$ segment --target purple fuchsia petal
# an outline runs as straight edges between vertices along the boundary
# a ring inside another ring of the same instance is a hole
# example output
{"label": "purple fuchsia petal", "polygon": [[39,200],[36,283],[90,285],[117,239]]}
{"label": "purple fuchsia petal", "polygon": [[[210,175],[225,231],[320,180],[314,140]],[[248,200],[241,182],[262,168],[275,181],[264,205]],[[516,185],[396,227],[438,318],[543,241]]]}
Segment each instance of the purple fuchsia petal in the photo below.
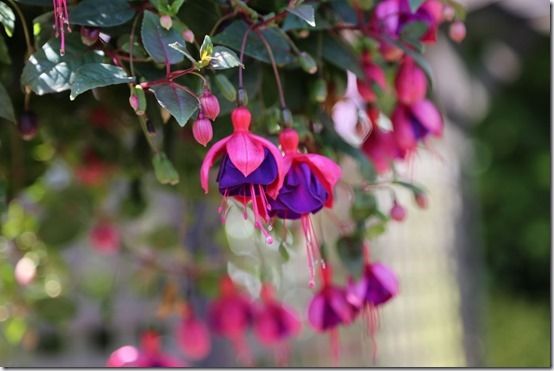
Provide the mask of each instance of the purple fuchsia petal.
{"label": "purple fuchsia petal", "polygon": [[436,136],[442,136],[443,124],[442,118],[440,113],[432,102],[428,100],[424,100],[419,102],[411,106],[412,114],[420,124],[428,130],[432,134]]}
{"label": "purple fuchsia petal", "polygon": [[277,302],[272,302],[264,305],[262,309],[257,312],[254,326],[255,332],[260,341],[267,345],[275,344],[288,339],[296,335],[299,331],[301,327],[300,322],[295,314]]}
{"label": "purple fuchsia petal", "polygon": [[308,311],[308,317],[311,324],[316,330],[321,331],[330,330],[340,324],[348,324],[353,320],[355,313],[353,309],[346,299],[346,294],[345,290],[332,286],[327,286],[314,297],[310,304]]}
{"label": "purple fuchsia petal", "polygon": [[305,155],[299,155],[295,157],[295,161],[300,161],[308,163],[320,181],[326,189],[328,196],[325,205],[327,207],[332,207],[333,203],[333,196],[334,188],[340,179],[342,172],[340,166],[328,158],[327,157],[315,154],[307,154]]}
{"label": "purple fuchsia petal", "polygon": [[367,266],[363,279],[367,281],[367,287],[366,298],[367,302],[377,306],[383,304],[391,299],[398,294],[398,281],[394,272],[384,265],[380,263],[374,263]]}
{"label": "purple fuchsia petal", "polygon": [[206,154],[201,166],[200,171],[200,176],[201,186],[205,193],[208,193],[208,188],[209,172],[215,161],[225,150],[227,142],[230,137],[227,137],[215,143],[209,150]]}
{"label": "purple fuchsia petal", "polygon": [[228,141],[226,147],[229,158],[236,168],[246,177],[256,170],[260,166],[264,159],[264,147],[252,139],[248,132],[235,132]]}
{"label": "purple fuchsia petal", "polygon": [[249,134],[252,140],[259,143],[271,153],[272,157],[276,162],[278,174],[276,180],[272,184],[267,187],[267,192],[270,197],[274,199],[276,198],[283,184],[286,172],[285,171],[285,162],[281,153],[277,147],[272,143],[264,138],[261,137],[254,134]]}

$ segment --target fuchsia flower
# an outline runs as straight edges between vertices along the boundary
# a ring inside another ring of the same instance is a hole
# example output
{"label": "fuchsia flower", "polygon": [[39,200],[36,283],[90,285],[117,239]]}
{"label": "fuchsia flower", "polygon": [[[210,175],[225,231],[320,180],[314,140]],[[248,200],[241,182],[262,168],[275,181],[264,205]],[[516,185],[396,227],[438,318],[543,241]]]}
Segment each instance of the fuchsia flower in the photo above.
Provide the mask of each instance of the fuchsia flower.
{"label": "fuchsia flower", "polygon": [[183,314],[182,320],[178,328],[177,339],[183,353],[189,358],[193,360],[200,360],[205,358],[211,351],[211,342],[209,330],[203,322],[197,319],[195,315],[190,308],[187,307]]}
{"label": "fuchsia flower", "polygon": [[314,286],[314,257],[319,248],[319,244],[309,215],[315,213],[325,207],[331,208],[333,204],[333,190],[341,175],[341,169],[337,164],[326,157],[315,154],[303,154],[298,151],[299,136],[294,129],[286,129],[281,132],[279,139],[284,153],[284,171],[286,175],[283,185],[276,199],[270,201],[269,215],[285,219],[300,219],[305,236],[310,274],[310,286]]}
{"label": "fuchsia flower", "polygon": [[133,346],[127,345],[119,348],[112,353],[109,357],[106,364],[107,367],[186,367],[187,365],[183,362],[172,357],[162,352],[161,347],[159,334],[154,331],[147,331],[141,335],[141,346],[139,350]]}
{"label": "fuchsia flower", "polygon": [[217,118],[220,112],[220,106],[217,97],[212,94],[209,89],[205,89],[203,93],[200,97],[201,113],[207,118],[213,121]]}
{"label": "fuchsia flower", "polygon": [[441,115],[432,102],[428,100],[421,100],[409,106],[400,104],[396,108],[392,115],[393,131],[398,146],[401,151],[407,153],[415,149],[418,141],[423,140],[430,135],[438,137],[442,136],[443,124]]}
{"label": "fuchsia flower", "polygon": [[251,114],[246,107],[238,107],[232,113],[231,118],[234,129],[233,134],[215,143],[207,153],[200,170],[201,185],[204,191],[208,193],[208,181],[209,171],[218,157],[223,156],[217,179],[219,191],[224,197],[220,212],[223,217],[227,197],[234,197],[246,206],[250,200],[254,213],[255,227],[261,230],[269,244],[273,240],[263,224],[269,221],[267,210],[269,206],[268,197],[276,198],[284,179],[284,167],[281,153],[271,142],[250,132]]}
{"label": "fuchsia flower", "polygon": [[272,345],[281,343],[298,334],[301,328],[301,324],[296,314],[275,299],[274,296],[273,288],[265,283],[262,288],[262,305],[257,309],[254,322],[254,330],[259,340],[266,345]]}
{"label": "fuchsia flower", "polygon": [[120,235],[118,229],[113,224],[104,221],[100,222],[93,227],[90,233],[90,244],[96,251],[100,253],[109,255],[113,254],[119,250],[120,246]]}
{"label": "fuchsia flower", "polygon": [[194,139],[201,145],[206,146],[210,142],[213,137],[213,133],[212,124],[209,119],[200,117],[194,121],[192,129]]}
{"label": "fuchsia flower", "polygon": [[370,55],[368,52],[364,52],[362,56],[362,68],[365,76],[365,80],[357,79],[357,85],[358,91],[360,95],[366,102],[370,103],[374,103],[377,99],[377,95],[375,94],[373,84],[377,85],[381,89],[385,89],[386,85],[386,78],[384,73],[381,67],[371,61]]}
{"label": "fuchsia flower", "polygon": [[427,79],[424,72],[416,64],[411,57],[405,57],[398,70],[396,75],[395,82],[396,93],[398,101],[404,104],[409,105],[424,99],[427,92]]}
{"label": "fuchsia flower", "polygon": [[248,363],[251,357],[247,346],[245,336],[247,331],[253,320],[253,310],[251,302],[248,297],[241,292],[234,284],[230,277],[226,276],[221,279],[219,297],[211,304],[209,312],[210,324],[214,332],[229,339],[235,348],[239,357]]}
{"label": "fuchsia flower", "polygon": [[387,172],[390,168],[391,164],[394,160],[402,157],[396,142],[393,132],[387,132],[377,126],[374,126],[372,131],[362,146],[362,151],[364,152],[374,165],[377,173],[381,174]]}
{"label": "fuchsia flower", "polygon": [[395,274],[387,267],[380,263],[371,263],[367,262],[365,266],[363,275],[358,282],[350,282],[348,288],[347,301],[356,308],[360,310],[367,305],[375,307],[384,304],[398,294],[398,282]]}
{"label": "fuchsia flower", "polygon": [[67,4],[67,0],[53,0],[53,8],[54,20],[55,24],[54,25],[56,37],[60,37],[61,39],[60,54],[63,55],[65,54],[65,28],[68,32],[72,32],[69,23],[69,18]]}

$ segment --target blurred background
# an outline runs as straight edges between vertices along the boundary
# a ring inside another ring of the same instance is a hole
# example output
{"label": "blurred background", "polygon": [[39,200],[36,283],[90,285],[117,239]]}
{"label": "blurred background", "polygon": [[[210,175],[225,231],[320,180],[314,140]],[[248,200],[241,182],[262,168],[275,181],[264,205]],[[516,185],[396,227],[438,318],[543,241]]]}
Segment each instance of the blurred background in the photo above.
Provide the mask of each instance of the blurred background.
{"label": "blurred background", "polygon": [[[460,0],[468,8],[466,40],[458,45],[449,40],[444,29],[437,45],[428,50],[435,77],[434,95],[446,118],[446,137],[418,155],[411,165],[399,170],[429,189],[429,209],[408,208],[407,222],[393,225],[372,243],[376,258],[388,264],[399,274],[401,294],[380,312],[377,366],[442,366],[547,367],[551,365],[550,248],[550,9],[547,0]],[[208,257],[228,240],[231,258],[226,271],[254,295],[260,289],[244,270],[246,265],[257,266],[260,259],[279,259],[279,250],[270,247],[261,255],[253,255],[245,248],[254,231],[239,221],[220,229],[216,198],[203,202],[197,189],[182,189],[187,198],[168,192],[151,180],[141,186],[116,183],[104,199],[102,209],[106,215],[122,205],[130,216],[143,206],[139,200],[148,200],[148,209],[139,219],[120,223],[124,243],[138,254],[107,257],[95,254],[85,236],[64,249],[58,257],[50,257],[50,271],[41,272],[47,297],[38,303],[32,332],[25,322],[9,314],[19,305],[0,297],[0,321],[4,323],[0,341],[0,364],[7,366],[103,366],[112,350],[125,344],[137,344],[138,329],[163,321],[164,349],[175,356],[180,353],[171,334],[178,320],[164,315],[163,305],[168,305],[167,280],[188,293],[199,313],[205,312],[206,300],[169,271],[162,286],[154,270],[182,260],[199,249]],[[303,252],[301,248],[273,277],[280,277],[276,285],[282,300],[303,313],[312,294],[307,288]],[[291,345],[290,366],[329,366],[329,338],[316,335],[306,326],[300,337]],[[89,200],[66,191],[50,200],[52,223],[69,223],[76,232],[87,217]],[[342,366],[369,366],[372,362],[362,321],[341,331]],[[234,352],[224,340],[216,339],[210,356],[195,366],[234,365]],[[53,163],[43,181],[51,189],[71,189],[67,167],[62,163]],[[28,221],[23,210],[13,208],[3,222],[2,233],[7,238]],[[13,263],[0,262],[3,293],[18,291],[13,280]],[[271,355],[251,341],[258,365],[272,365]],[[51,225],[42,228],[42,238],[62,242],[65,237]],[[336,238],[329,230],[334,221],[324,214],[318,221],[327,241]],[[348,196],[338,189],[336,215],[349,211],[340,205]],[[85,211],[70,214],[84,219],[64,218],[67,204]],[[49,147],[36,147],[32,156],[48,159]],[[79,111],[73,116],[97,122],[108,119],[100,113],[83,118]],[[29,200],[41,198],[41,186],[30,189]],[[139,247],[146,244],[155,247],[155,259]],[[168,253],[170,248],[185,245],[178,257]],[[0,237],[0,251],[9,251],[7,239]],[[406,206],[413,204],[409,194],[398,196]],[[180,159],[178,169],[191,167],[191,160]],[[71,132],[71,123],[62,120],[56,124]],[[71,298],[64,295],[67,287],[78,293]],[[348,176],[348,160],[343,165]],[[200,153],[189,153],[196,160]]]}

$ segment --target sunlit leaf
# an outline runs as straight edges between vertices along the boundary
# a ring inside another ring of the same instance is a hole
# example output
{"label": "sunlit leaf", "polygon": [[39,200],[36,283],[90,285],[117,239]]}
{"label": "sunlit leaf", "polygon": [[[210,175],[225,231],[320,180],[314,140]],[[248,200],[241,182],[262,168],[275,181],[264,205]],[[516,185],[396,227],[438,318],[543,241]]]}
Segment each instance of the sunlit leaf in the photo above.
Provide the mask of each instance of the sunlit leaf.
{"label": "sunlit leaf", "polygon": [[107,64],[94,63],[92,64],[86,64],[78,68],[73,75],[73,77],[70,82],[71,86],[71,90],[70,99],[73,100],[80,94],[89,90],[96,88],[125,83],[129,83],[134,81],[133,77],[128,76],[123,68]]}

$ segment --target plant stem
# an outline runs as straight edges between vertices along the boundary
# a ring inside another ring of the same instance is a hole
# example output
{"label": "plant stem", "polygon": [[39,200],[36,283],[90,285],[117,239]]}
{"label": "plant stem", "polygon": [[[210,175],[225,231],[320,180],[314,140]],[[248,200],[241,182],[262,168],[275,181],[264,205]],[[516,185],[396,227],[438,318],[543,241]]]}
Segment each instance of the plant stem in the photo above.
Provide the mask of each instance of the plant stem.
{"label": "plant stem", "polygon": [[134,43],[136,27],[137,27],[140,16],[136,16],[134,20],[132,25],[131,30],[129,41],[130,45],[129,46],[129,58],[130,70],[131,76],[135,76],[134,63],[133,58],[134,58],[133,54],[134,48]]}
{"label": "plant stem", "polygon": [[264,45],[268,53],[272,66],[276,82],[280,103],[281,109],[286,109],[286,104],[283,91],[280,77],[271,47],[265,37],[260,31],[256,30],[256,33]]}
{"label": "plant stem", "polygon": [[143,116],[138,116],[140,124],[141,127],[145,137],[153,153],[155,154],[159,153],[159,150],[151,135],[148,131],[146,124],[146,118]]}
{"label": "plant stem", "polygon": [[247,39],[249,34],[252,30],[254,27],[254,25],[251,25],[244,34],[242,39],[240,51],[240,62],[241,66],[239,66],[239,71],[238,79],[239,89],[243,89],[244,88],[243,81],[243,72],[244,66],[243,68],[244,63],[243,63],[246,44]]}
{"label": "plant stem", "polygon": [[27,26],[27,22],[25,17],[23,13],[17,4],[14,0],[8,0],[8,1],[15,10],[21,22],[24,35],[27,48],[27,54],[26,58],[33,54],[34,50],[29,31]]}

